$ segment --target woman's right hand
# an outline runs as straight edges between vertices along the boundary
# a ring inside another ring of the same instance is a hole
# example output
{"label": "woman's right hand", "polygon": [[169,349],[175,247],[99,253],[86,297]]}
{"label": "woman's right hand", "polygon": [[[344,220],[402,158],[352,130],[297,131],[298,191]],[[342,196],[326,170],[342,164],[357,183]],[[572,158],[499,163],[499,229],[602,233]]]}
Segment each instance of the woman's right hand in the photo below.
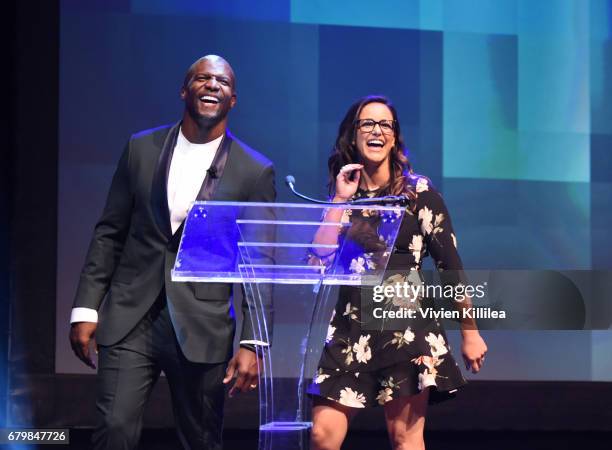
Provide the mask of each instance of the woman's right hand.
{"label": "woman's right hand", "polygon": [[[360,171],[364,166],[361,164],[347,164],[341,168],[336,178],[335,194],[334,201],[344,202],[349,200],[356,192],[358,188],[360,179]],[[352,181],[350,178],[353,172],[354,174]]]}

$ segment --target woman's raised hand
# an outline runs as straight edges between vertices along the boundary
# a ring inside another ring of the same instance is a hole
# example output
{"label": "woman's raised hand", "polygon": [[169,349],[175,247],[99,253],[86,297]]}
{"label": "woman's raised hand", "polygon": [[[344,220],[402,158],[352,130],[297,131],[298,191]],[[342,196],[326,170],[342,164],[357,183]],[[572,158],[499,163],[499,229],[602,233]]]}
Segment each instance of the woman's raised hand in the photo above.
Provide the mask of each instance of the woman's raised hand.
{"label": "woman's raised hand", "polygon": [[347,164],[341,168],[336,178],[335,195],[334,200],[339,201],[348,201],[355,193],[359,185],[360,177],[360,171],[364,166],[361,164]]}

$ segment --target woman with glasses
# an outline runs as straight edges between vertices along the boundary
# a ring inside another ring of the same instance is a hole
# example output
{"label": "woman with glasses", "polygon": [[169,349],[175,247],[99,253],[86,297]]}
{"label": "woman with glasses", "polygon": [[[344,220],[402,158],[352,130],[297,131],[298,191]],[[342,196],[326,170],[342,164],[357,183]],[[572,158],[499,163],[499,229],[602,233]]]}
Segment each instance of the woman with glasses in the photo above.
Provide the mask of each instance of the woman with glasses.
{"label": "woman with glasses", "polygon": [[[361,291],[358,287],[341,287],[338,303],[333,313],[318,370],[308,391],[313,399],[313,426],[311,438],[313,450],[340,449],[352,417],[360,408],[383,406],[389,435],[394,449],[424,449],[423,434],[427,404],[450,398],[465,381],[451,354],[444,331],[436,319],[404,319],[405,329],[381,329],[363,327],[361,311]],[[330,189],[334,202],[345,202],[352,199],[390,195],[407,196],[409,202],[389,265],[399,267],[404,274],[417,273],[425,256],[431,255],[439,272],[461,273],[462,264],[456,249],[456,240],[448,213],[442,198],[427,178],[414,173],[406,156],[396,110],[386,97],[370,96],[359,100],[350,107],[339,127],[339,133],[329,161]],[[462,325],[462,351],[466,366],[476,373],[482,366],[487,348],[472,320],[463,320]],[[376,228],[379,218],[369,210],[354,210],[349,218],[341,218],[345,213],[340,209],[329,209],[324,221],[337,222],[350,219],[352,225],[347,233],[363,233]],[[315,243],[334,244],[344,237],[333,227],[321,227],[315,237]],[[313,254],[314,263],[326,263],[325,259],[334,256]]]}

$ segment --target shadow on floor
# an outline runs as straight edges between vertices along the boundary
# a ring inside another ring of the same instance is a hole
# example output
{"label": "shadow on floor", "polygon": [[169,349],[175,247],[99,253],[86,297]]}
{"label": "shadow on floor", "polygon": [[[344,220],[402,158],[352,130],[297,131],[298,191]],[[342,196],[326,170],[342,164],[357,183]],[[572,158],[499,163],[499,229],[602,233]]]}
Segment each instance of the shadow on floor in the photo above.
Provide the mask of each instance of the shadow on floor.
{"label": "shadow on floor", "polygon": [[[527,432],[505,431],[445,431],[426,432],[427,450],[571,450],[587,448],[591,450],[609,450],[612,439],[612,433],[592,432]],[[383,431],[356,431],[349,433],[342,450],[386,450],[391,448]],[[148,429],[143,432],[140,450],[166,450],[181,449],[173,429]],[[225,430],[225,450],[257,450],[257,435],[256,431],[234,430]],[[70,434],[71,443],[69,448],[77,450],[89,450],[90,429],[73,429]]]}

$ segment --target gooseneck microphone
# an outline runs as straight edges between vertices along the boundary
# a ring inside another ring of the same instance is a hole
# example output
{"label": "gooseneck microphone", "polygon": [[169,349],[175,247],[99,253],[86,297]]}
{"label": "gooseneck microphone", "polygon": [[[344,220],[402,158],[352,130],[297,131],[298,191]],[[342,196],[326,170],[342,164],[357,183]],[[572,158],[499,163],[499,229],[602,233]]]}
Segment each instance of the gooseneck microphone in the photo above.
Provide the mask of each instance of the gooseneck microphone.
{"label": "gooseneck microphone", "polygon": [[352,205],[356,206],[367,205],[390,206],[398,206],[405,207],[409,205],[409,199],[405,196],[396,196],[390,195],[382,197],[370,197],[358,199],[346,202],[334,202],[318,200],[299,193],[295,188],[295,179],[291,174],[285,177],[285,182],[294,195],[298,197],[313,203],[331,205]]}
{"label": "gooseneck microphone", "polygon": [[292,193],[298,197],[313,203],[321,204],[334,205],[343,204],[341,203],[336,203],[328,201],[324,201],[312,198],[302,194],[297,191],[294,186],[295,182],[295,178],[291,175],[287,175],[285,179],[285,183],[289,188],[292,192]]}

